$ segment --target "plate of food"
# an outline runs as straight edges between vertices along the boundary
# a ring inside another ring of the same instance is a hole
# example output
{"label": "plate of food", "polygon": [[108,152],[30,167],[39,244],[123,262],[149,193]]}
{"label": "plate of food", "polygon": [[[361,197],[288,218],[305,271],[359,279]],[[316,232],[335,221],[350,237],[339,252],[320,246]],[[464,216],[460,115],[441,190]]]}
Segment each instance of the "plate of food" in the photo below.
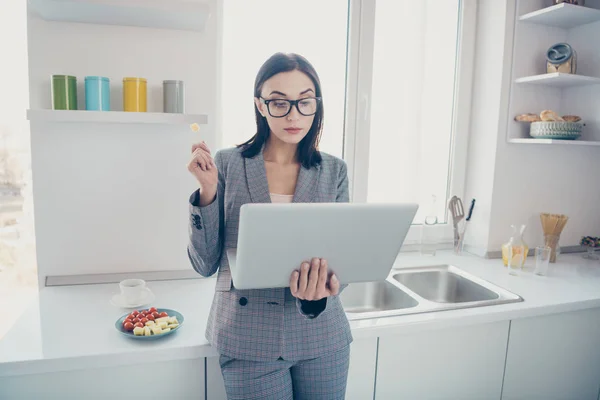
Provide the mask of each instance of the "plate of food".
{"label": "plate of food", "polygon": [[115,328],[122,334],[133,339],[148,340],[157,339],[168,335],[178,330],[184,321],[183,315],[175,310],[162,308],[149,307],[149,309],[135,310],[120,317],[115,324]]}

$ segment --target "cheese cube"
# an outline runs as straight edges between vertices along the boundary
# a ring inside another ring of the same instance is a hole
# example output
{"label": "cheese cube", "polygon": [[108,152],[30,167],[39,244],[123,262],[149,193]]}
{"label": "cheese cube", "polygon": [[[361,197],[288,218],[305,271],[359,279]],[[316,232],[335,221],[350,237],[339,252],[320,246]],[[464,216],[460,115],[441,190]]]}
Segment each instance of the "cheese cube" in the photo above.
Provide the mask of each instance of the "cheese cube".
{"label": "cheese cube", "polygon": [[162,317],[155,319],[155,323],[168,322],[168,321],[170,317]]}
{"label": "cheese cube", "polygon": [[151,336],[152,334],[152,332],[148,326],[147,326],[145,327],[144,328],[144,336]]}
{"label": "cheese cube", "polygon": [[145,325],[146,326],[147,326],[151,327],[155,325],[155,322],[151,320],[150,320],[146,322]]}
{"label": "cheese cube", "polygon": [[171,324],[177,324],[178,322],[177,318],[174,315],[173,317],[169,317],[168,323]]}
{"label": "cheese cube", "polygon": [[164,329],[163,328],[162,333],[169,332],[171,329],[167,327],[167,328]]}
{"label": "cheese cube", "polygon": [[143,336],[144,334],[144,328],[140,327],[135,327],[133,331],[134,335],[137,336]]}
{"label": "cheese cube", "polygon": [[178,327],[180,325],[176,323],[173,324],[169,324],[168,327],[168,328],[173,329]]}
{"label": "cheese cube", "polygon": [[158,326],[154,325],[151,329],[153,334],[156,335],[160,334],[162,333],[162,329]]}
{"label": "cheese cube", "polygon": [[168,323],[165,321],[158,323],[158,326],[162,329],[164,329],[168,327]]}

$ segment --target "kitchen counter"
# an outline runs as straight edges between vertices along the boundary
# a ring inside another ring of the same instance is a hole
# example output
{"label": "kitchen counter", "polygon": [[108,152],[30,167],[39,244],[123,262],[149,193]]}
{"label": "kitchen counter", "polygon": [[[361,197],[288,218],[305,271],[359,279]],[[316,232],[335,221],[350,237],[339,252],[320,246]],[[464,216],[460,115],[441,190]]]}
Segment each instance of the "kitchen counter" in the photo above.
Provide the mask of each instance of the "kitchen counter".
{"label": "kitchen counter", "polygon": [[[8,376],[163,361],[217,356],[216,352],[206,341],[204,334],[215,285],[215,278],[147,282],[156,297],[155,306],[177,310],[185,316],[185,324],[174,334],[156,341],[139,341],[128,339],[115,331],[114,322],[128,311],[110,305],[110,297],[119,291],[117,284],[108,284],[47,287],[41,290],[36,300],[0,342],[0,376]],[[354,338],[393,335],[452,326],[477,324],[600,307],[600,262],[584,260],[580,255],[561,255],[559,263],[550,265],[550,276],[542,277],[534,275],[529,268],[519,276],[510,276],[500,260],[487,260],[472,256],[456,256],[450,253],[443,253],[434,257],[423,257],[409,254],[398,257],[394,268],[450,264],[521,296],[524,302],[484,307],[351,321]],[[530,266],[534,262],[531,258],[527,260]]]}

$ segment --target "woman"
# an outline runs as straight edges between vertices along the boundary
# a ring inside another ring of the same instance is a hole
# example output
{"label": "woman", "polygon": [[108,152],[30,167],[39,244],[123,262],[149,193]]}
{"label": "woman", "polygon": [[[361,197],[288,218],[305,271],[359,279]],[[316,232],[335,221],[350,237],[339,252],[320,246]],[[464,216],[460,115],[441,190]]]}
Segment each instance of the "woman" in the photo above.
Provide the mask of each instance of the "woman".
{"label": "woman", "polygon": [[312,65],[304,57],[294,54],[277,53],[265,62],[256,78],[254,96],[257,130],[252,138],[236,148],[218,151],[213,159],[205,142],[192,146],[192,156],[188,169],[198,181],[199,188],[190,198],[190,216],[188,255],[195,270],[203,276],[209,277],[218,270],[216,290],[207,327],[207,338],[220,354],[220,363],[228,399],[344,399],[349,361],[349,346],[352,340],[349,324],[339,299],[340,284],[336,277],[328,272],[327,261],[316,258],[303,262],[290,278],[290,287],[255,290],[237,290],[233,287],[225,249],[237,246],[239,208],[246,203],[293,202],[349,202],[346,164],[340,159],[318,151],[323,119],[320,81]]}

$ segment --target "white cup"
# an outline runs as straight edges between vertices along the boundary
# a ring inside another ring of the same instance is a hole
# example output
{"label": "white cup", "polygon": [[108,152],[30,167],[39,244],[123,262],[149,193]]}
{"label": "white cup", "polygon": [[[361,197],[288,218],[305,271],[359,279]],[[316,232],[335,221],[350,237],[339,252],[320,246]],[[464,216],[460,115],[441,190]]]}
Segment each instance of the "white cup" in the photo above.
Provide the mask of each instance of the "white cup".
{"label": "white cup", "polygon": [[139,302],[142,298],[142,296],[146,289],[146,282],[141,279],[127,279],[120,282],[119,285],[121,292],[122,297],[127,304],[135,304]]}

